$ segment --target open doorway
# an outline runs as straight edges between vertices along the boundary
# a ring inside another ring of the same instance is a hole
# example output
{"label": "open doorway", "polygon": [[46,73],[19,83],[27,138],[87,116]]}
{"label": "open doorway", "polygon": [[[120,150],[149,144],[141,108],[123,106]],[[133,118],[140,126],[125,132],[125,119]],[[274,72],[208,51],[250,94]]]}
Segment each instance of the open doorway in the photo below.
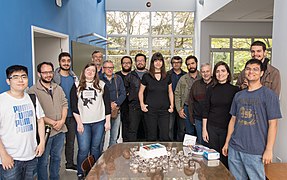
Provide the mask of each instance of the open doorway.
{"label": "open doorway", "polygon": [[36,69],[38,64],[44,61],[52,62],[55,68],[58,67],[58,57],[59,53],[64,52],[69,52],[69,36],[65,34],[45,29],[33,26],[31,26],[32,38],[32,50],[33,80],[33,84],[35,83],[38,78],[37,75],[37,69]]}

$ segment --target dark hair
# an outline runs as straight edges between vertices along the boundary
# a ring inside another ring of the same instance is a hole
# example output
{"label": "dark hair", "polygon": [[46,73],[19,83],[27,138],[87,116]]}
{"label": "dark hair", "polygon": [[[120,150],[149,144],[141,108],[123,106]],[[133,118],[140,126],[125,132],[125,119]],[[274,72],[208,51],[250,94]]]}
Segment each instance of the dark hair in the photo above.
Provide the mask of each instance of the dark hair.
{"label": "dark hair", "polygon": [[257,59],[251,59],[247,61],[245,65],[245,69],[247,66],[247,65],[252,64],[256,64],[260,66],[260,71],[263,71],[263,65],[262,61],[261,61]]}
{"label": "dark hair", "polygon": [[71,58],[70,54],[67,52],[63,52],[61,53],[60,53],[58,57],[58,61],[59,61],[63,58],[61,57],[70,57]]}
{"label": "dark hair", "polygon": [[186,59],[185,63],[187,66],[187,61],[190,59],[194,59],[197,65],[198,61],[198,59],[194,56],[193,55],[189,55]]}
{"label": "dark hair", "polygon": [[95,50],[92,54],[92,56],[95,54],[99,53],[103,54],[101,51],[97,50]]}
{"label": "dark hair", "polygon": [[121,65],[123,63],[123,59],[128,58],[131,62],[132,65],[132,58],[129,56],[123,56],[121,59]]}
{"label": "dark hair", "polygon": [[43,62],[39,64],[38,64],[37,68],[37,72],[40,73],[41,73],[41,68],[43,65],[47,65],[52,67],[52,71],[54,71],[54,67],[52,63],[50,62]]}
{"label": "dark hair", "polygon": [[166,78],[166,74],[165,65],[164,59],[162,54],[158,52],[157,52],[153,54],[151,59],[149,72],[154,79],[155,77],[155,68],[154,64],[155,60],[161,60],[163,63],[161,69],[161,73],[160,71],[162,79],[165,79]]}
{"label": "dark hair", "polygon": [[264,42],[260,41],[255,41],[251,44],[251,48],[253,46],[261,46],[263,49],[263,51],[266,51],[266,44]]}
{"label": "dark hair", "polygon": [[135,60],[136,63],[137,57],[142,56],[144,57],[145,63],[146,61],[146,55],[142,54],[143,53],[138,53],[137,55],[136,53]]}
{"label": "dark hair", "polygon": [[228,64],[223,61],[219,61],[214,67],[213,72],[213,76],[215,80],[215,85],[218,84],[218,81],[216,77],[216,71],[219,66],[223,65],[226,69],[229,74],[227,78],[227,83],[230,83],[231,81],[231,72],[229,67]]}
{"label": "dark hair", "polygon": [[85,70],[89,67],[94,66],[95,68],[96,73],[95,73],[93,85],[94,88],[100,90],[100,91],[102,90],[100,86],[99,85],[99,80],[100,82],[97,70],[96,64],[95,64],[92,62],[91,62],[87,64],[82,71],[80,77],[78,90],[79,92],[83,91],[86,87],[86,83]]}
{"label": "dark hair", "polygon": [[173,56],[171,59],[170,63],[172,64],[173,62],[173,60],[181,60],[182,63],[182,58],[179,56]]}
{"label": "dark hair", "polygon": [[7,79],[9,79],[12,73],[20,71],[24,71],[28,76],[28,70],[26,66],[18,65],[11,65],[13,66],[9,66],[6,70],[6,75]]}

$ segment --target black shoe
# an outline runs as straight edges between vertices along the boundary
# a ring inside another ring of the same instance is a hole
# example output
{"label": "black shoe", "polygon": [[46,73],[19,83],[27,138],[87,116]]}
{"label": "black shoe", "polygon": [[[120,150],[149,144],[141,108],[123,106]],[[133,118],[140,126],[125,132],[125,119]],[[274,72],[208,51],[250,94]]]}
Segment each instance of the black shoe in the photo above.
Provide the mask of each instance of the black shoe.
{"label": "black shoe", "polygon": [[68,165],[70,166],[66,165],[66,171],[72,171],[77,172],[77,167],[74,163],[73,165]]}
{"label": "black shoe", "polygon": [[79,174],[77,175],[78,179],[79,180],[84,180],[84,178],[83,174]]}

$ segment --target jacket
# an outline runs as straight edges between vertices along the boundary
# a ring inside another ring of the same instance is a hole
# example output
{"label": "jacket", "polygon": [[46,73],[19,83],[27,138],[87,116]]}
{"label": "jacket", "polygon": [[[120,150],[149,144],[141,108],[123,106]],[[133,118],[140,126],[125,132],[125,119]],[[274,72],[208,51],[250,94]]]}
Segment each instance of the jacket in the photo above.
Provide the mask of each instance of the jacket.
{"label": "jacket", "polygon": [[[53,83],[54,82],[59,85],[61,85],[61,81],[60,68],[58,67],[55,71],[53,79]],[[78,82],[78,78],[76,74],[70,69],[69,74],[70,75],[74,78],[74,82]]]}

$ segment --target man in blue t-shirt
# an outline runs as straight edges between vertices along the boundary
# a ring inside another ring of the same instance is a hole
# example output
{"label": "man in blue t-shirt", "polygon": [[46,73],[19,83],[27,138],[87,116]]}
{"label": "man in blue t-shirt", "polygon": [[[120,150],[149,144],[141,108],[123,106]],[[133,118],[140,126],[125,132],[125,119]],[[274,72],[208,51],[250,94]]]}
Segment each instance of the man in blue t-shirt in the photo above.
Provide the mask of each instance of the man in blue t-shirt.
{"label": "man in blue t-shirt", "polygon": [[277,120],[282,117],[280,110],[279,99],[275,92],[266,87],[261,84],[260,79],[264,73],[263,69],[263,65],[261,61],[256,59],[250,59],[245,66],[245,76],[249,84],[248,88],[241,91],[236,94],[233,100],[230,112],[232,117],[229,123],[228,132],[225,144],[222,150],[222,154],[226,156],[228,155],[228,161],[229,169],[236,179],[265,179],[264,164],[268,164],[271,163],[273,154],[273,148],[275,141],[277,129]]}
{"label": "man in blue t-shirt", "polygon": [[55,70],[54,81],[56,83],[61,86],[63,90],[68,101],[68,112],[67,117],[65,123],[67,127],[68,131],[66,134],[65,152],[66,162],[66,170],[69,171],[77,171],[77,167],[74,163],[74,143],[75,139],[76,123],[71,110],[70,101],[70,92],[73,85],[75,81],[78,81],[77,77],[73,71],[71,69],[71,58],[70,54],[66,52],[63,52],[59,54],[58,58],[60,67]]}

